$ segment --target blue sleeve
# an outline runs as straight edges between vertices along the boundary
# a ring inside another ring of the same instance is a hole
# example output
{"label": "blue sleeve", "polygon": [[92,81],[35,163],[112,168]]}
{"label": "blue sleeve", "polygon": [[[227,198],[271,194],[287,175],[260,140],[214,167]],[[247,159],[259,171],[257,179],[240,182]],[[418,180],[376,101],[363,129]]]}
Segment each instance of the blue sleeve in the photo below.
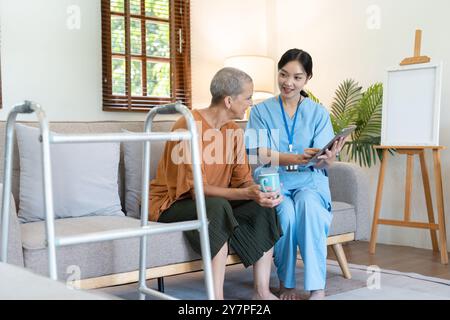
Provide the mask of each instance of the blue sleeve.
{"label": "blue sleeve", "polygon": [[260,112],[259,108],[252,107],[246,129],[245,136],[245,142],[247,150],[254,150],[258,148],[270,148],[269,133],[268,127]]}
{"label": "blue sleeve", "polygon": [[322,148],[334,137],[334,133],[329,113],[324,107],[321,107],[321,111],[316,124],[314,133],[313,144],[313,148]]}

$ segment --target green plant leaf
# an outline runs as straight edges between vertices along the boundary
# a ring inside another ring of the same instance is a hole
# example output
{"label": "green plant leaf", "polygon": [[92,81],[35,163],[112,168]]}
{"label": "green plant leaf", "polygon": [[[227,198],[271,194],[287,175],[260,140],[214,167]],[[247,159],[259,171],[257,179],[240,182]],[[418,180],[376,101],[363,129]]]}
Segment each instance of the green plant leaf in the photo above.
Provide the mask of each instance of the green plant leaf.
{"label": "green plant leaf", "polygon": [[305,90],[305,91],[308,95],[311,100],[317,103],[321,104],[320,100],[310,91],[309,90]]}
{"label": "green plant leaf", "polygon": [[380,136],[382,119],[382,109],[383,89],[381,83],[377,83],[368,88],[367,91],[363,94],[358,107],[358,117],[356,122],[357,128],[352,136],[357,140],[371,140],[371,138]]}
{"label": "green plant leaf", "polygon": [[[332,103],[330,117],[333,128],[336,133],[350,125],[357,125],[356,130],[352,133],[351,138],[344,146],[341,159],[357,162],[361,166],[365,166],[370,167],[382,159],[382,150],[373,148],[381,142],[382,109],[383,91],[382,83],[376,83],[370,87],[364,92],[357,82],[351,79],[347,79],[340,84],[336,90],[334,99]],[[308,91],[312,100],[320,103],[318,98]],[[388,150],[391,154],[395,154],[395,150]]]}
{"label": "green plant leaf", "polygon": [[351,79],[347,79],[341,83],[335,93],[335,97],[331,105],[331,116],[333,128],[336,133],[354,122],[356,115],[355,111],[358,105],[361,98],[361,91],[362,89],[357,82]]}

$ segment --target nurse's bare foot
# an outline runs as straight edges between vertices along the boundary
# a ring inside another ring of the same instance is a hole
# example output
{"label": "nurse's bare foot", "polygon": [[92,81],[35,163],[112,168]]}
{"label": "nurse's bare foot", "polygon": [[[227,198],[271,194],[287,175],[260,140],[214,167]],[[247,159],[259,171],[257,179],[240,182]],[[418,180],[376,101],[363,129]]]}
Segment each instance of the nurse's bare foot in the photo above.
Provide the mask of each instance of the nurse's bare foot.
{"label": "nurse's bare foot", "polygon": [[312,290],[310,294],[309,300],[321,300],[325,298],[325,290]]}
{"label": "nurse's bare foot", "polygon": [[279,298],[273,294],[269,291],[270,292],[260,293],[254,293],[252,300],[279,300]]}
{"label": "nurse's bare foot", "polygon": [[302,298],[299,292],[294,288],[285,288],[283,284],[280,284],[279,294],[279,298],[282,300],[301,300]]}

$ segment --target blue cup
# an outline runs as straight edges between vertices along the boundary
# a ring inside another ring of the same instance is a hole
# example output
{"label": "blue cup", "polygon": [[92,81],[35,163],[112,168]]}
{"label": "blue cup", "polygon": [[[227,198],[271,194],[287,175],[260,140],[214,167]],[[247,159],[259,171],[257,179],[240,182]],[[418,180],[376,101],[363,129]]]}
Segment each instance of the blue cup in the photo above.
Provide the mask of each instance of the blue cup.
{"label": "blue cup", "polygon": [[268,173],[264,174],[260,174],[258,177],[258,183],[260,187],[263,192],[281,192],[280,182],[279,175],[278,173]]}

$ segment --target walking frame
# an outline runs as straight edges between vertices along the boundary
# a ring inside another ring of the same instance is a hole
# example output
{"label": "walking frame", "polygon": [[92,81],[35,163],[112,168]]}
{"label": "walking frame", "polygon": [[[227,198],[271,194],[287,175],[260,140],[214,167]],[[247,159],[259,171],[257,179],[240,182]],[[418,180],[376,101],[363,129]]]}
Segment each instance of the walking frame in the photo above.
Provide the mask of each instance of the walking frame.
{"label": "walking frame", "polygon": [[[143,133],[70,134],[57,134],[49,132],[49,125],[45,113],[39,105],[26,100],[24,103],[14,106],[8,116],[6,127],[6,140],[5,147],[1,226],[1,261],[7,263],[8,235],[12,173],[14,132],[17,115],[35,113],[40,124],[40,135],[39,140],[41,144],[44,200],[46,236],[49,264],[49,274],[51,279],[57,280],[56,247],[137,237],[140,237],[139,274],[139,298],[144,301],[147,294],[162,299],[177,299],[171,296],[147,287],[146,276],[147,236],[152,235],[178,231],[198,230],[200,234],[202,258],[204,266],[205,282],[208,298],[214,299],[213,281],[209,238],[202,178],[201,172],[198,134],[194,119],[188,108],[179,102],[155,107],[147,114]],[[54,215],[52,181],[50,144],[89,143],[106,143],[123,141],[144,142],[141,205],[141,227],[98,232],[94,233],[64,237],[56,237]],[[198,220],[156,225],[148,225],[150,165],[150,141],[179,141],[189,139],[191,148],[196,207]],[[179,112],[186,118],[188,131],[166,132],[152,132],[151,128],[154,117],[158,114],[170,114]]]}

